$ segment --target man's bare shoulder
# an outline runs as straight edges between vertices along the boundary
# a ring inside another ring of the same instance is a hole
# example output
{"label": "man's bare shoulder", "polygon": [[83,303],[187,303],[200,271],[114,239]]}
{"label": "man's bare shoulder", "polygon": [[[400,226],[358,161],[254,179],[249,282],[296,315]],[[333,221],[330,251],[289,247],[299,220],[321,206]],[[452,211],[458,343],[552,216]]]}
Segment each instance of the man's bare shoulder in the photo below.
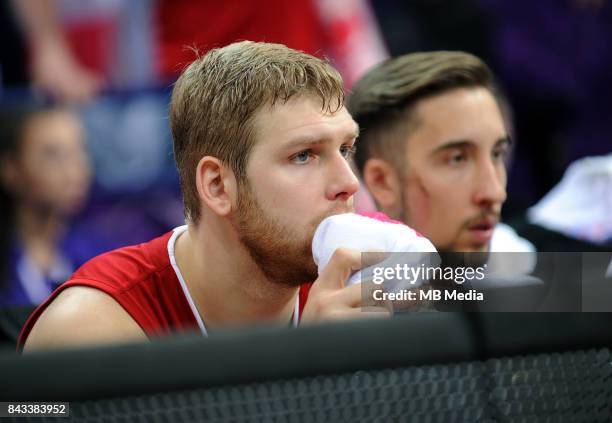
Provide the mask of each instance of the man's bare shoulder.
{"label": "man's bare shoulder", "polygon": [[136,341],[144,341],[148,339],[144,332],[126,311],[109,295],[95,288],[75,286],[66,289],[48,306],[36,322],[27,339],[24,348],[24,352],[42,349],[106,344]]}

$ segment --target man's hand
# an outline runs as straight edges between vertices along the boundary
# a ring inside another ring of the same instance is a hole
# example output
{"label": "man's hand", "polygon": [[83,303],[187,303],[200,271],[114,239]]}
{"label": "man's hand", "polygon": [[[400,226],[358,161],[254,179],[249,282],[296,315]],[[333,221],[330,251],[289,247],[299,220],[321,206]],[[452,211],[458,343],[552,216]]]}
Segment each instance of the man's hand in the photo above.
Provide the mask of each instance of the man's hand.
{"label": "man's hand", "polygon": [[346,282],[352,273],[381,261],[385,258],[384,254],[379,257],[368,254],[369,257],[374,257],[375,262],[369,263],[362,263],[360,251],[344,248],[337,248],[328,263],[310,289],[308,299],[301,318],[301,322],[314,322],[328,320],[347,319],[365,317],[386,317],[390,315],[389,311],[383,307],[377,308],[374,312],[370,306],[366,312],[361,309],[363,302],[362,293],[365,288],[361,283],[345,287]]}

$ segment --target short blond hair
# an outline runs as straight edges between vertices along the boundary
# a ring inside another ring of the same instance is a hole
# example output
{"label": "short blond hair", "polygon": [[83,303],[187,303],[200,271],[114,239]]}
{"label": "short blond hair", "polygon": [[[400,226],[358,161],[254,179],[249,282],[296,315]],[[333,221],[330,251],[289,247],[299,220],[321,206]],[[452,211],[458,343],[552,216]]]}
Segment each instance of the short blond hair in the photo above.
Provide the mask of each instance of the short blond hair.
{"label": "short blond hair", "polygon": [[332,114],[343,106],[344,98],[343,82],[338,72],[326,61],[279,44],[262,43],[243,41],[212,50],[189,65],[177,80],[173,90],[170,108],[170,125],[172,130],[174,154],[180,178],[186,218],[196,224],[200,216],[199,200],[195,181],[197,164],[203,156],[214,156],[233,170],[239,183],[246,181],[246,167],[249,155],[254,143],[254,117],[264,106],[286,101],[298,94],[310,94],[321,100],[323,110]]}

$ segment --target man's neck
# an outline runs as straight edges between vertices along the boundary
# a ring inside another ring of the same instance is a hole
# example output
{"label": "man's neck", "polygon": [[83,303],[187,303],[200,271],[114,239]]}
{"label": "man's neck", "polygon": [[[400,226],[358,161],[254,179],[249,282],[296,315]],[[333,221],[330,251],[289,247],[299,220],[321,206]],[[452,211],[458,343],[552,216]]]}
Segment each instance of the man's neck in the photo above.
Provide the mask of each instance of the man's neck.
{"label": "man's neck", "polygon": [[208,330],[216,328],[242,325],[268,323],[288,324],[293,314],[298,288],[279,285],[268,280],[254,262],[237,237],[227,235],[232,229],[219,224],[207,225],[201,221],[197,227],[192,225],[176,240],[175,251],[176,261],[192,297]]}

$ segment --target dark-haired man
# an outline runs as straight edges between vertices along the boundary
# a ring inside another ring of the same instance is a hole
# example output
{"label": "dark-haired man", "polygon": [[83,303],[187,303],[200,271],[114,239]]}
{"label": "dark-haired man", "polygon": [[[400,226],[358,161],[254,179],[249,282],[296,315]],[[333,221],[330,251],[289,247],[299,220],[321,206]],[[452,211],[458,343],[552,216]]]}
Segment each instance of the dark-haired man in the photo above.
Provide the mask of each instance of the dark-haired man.
{"label": "dark-haired man", "polygon": [[354,87],[348,100],[347,107],[361,128],[360,145],[356,161],[366,185],[381,210],[390,216],[408,224],[425,235],[440,251],[484,252],[499,241],[504,251],[530,251],[529,243],[517,237],[510,228],[498,226],[501,208],[506,198],[506,157],[510,142],[491,72],[481,60],[467,53],[438,51],[411,54],[391,59],[370,70]]}

